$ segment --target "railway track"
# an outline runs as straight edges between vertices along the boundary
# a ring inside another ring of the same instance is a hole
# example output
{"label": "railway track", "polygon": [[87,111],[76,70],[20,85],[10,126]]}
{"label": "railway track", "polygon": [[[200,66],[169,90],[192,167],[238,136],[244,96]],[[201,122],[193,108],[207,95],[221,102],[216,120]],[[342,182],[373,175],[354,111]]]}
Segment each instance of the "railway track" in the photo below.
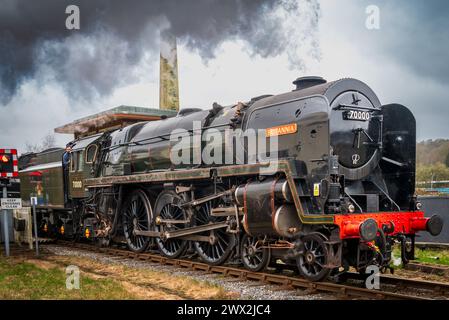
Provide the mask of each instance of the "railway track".
{"label": "railway track", "polygon": [[440,243],[434,242],[436,243],[430,242],[416,242],[415,245],[417,248],[426,249],[444,249],[448,250],[449,248],[449,243]]}
{"label": "railway track", "polygon": [[321,282],[312,282],[298,277],[279,274],[275,274],[259,272],[252,272],[245,269],[231,266],[211,266],[202,262],[182,259],[169,259],[158,254],[148,253],[135,253],[125,249],[106,247],[98,247],[94,245],[64,241],[58,241],[57,244],[74,248],[115,256],[171,266],[209,273],[217,274],[238,279],[256,281],[264,284],[277,285],[289,290],[302,290],[311,293],[326,293],[335,295],[341,299],[369,299],[402,300],[420,300],[447,299],[449,296],[449,283],[444,283],[401,278],[385,275],[380,276],[381,290],[374,290],[363,287],[364,282],[364,278],[358,274],[352,273],[348,274],[348,279],[345,283]]}
{"label": "railway track", "polygon": [[414,262],[407,264],[405,267],[406,270],[417,271],[429,274],[433,274],[443,276],[448,276],[449,274],[449,267],[444,265],[439,265],[429,264],[423,263]]}
{"label": "railway track", "polygon": [[[393,276],[391,275],[380,275],[380,281],[381,285],[391,287],[390,290],[395,290],[399,291],[408,290],[415,290],[413,289],[423,290],[427,291],[426,297],[436,298],[449,299],[449,283],[431,281],[414,279]],[[357,273],[348,273],[347,278],[349,281],[353,280],[357,281],[361,281],[365,278]]]}

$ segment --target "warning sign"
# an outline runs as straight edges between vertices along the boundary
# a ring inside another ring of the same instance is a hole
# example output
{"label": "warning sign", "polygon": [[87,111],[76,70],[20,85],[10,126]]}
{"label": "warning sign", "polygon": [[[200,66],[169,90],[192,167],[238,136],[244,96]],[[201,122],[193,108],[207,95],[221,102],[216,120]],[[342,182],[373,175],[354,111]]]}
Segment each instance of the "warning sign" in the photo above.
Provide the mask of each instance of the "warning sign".
{"label": "warning sign", "polygon": [[320,196],[320,183],[314,183],[313,196],[317,197]]}
{"label": "warning sign", "polygon": [[1,198],[1,209],[21,209],[22,207],[22,202],[21,198]]}

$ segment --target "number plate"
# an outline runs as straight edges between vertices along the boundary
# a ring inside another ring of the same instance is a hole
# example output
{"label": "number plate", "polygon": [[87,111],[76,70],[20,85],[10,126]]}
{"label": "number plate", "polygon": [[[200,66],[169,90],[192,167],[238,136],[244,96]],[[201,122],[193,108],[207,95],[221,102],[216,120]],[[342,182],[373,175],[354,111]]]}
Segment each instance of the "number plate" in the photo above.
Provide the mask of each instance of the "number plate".
{"label": "number plate", "polygon": [[350,110],[348,110],[343,113],[343,119],[348,120],[367,121],[370,119],[370,112],[366,111]]}
{"label": "number plate", "polygon": [[72,184],[73,189],[81,189],[82,187],[82,181],[80,180],[74,180],[73,179]]}

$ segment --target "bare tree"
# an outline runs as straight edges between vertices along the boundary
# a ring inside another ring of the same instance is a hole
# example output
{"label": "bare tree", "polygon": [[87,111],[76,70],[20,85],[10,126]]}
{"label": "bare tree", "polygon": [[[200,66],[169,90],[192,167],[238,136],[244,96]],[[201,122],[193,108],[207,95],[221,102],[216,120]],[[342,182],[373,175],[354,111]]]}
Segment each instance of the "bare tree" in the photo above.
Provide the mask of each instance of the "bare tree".
{"label": "bare tree", "polygon": [[53,134],[50,133],[43,137],[43,138],[41,143],[33,144],[29,142],[26,142],[26,144],[25,148],[26,152],[40,152],[47,149],[54,147],[56,142]]}
{"label": "bare tree", "polygon": [[25,151],[25,153],[32,152],[39,152],[40,150],[40,146],[37,144],[32,144],[28,142],[26,142]]}
{"label": "bare tree", "polygon": [[42,144],[42,148],[43,150],[48,149],[54,147],[55,147],[55,138],[53,134],[49,133],[43,139]]}

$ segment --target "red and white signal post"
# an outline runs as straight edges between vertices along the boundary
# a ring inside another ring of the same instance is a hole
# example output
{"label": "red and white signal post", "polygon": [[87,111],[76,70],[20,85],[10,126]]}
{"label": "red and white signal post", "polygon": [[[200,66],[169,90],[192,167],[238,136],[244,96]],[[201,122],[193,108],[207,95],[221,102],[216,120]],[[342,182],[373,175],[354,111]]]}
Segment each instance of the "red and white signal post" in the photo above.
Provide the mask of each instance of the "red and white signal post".
{"label": "red and white signal post", "polygon": [[17,209],[21,208],[21,198],[8,198],[8,188],[11,184],[11,179],[18,177],[18,166],[17,149],[0,149],[0,186],[3,190],[1,201],[1,208],[3,212],[3,222],[4,232],[5,250],[6,256],[9,256],[9,238],[8,215],[8,211],[13,209]]}

